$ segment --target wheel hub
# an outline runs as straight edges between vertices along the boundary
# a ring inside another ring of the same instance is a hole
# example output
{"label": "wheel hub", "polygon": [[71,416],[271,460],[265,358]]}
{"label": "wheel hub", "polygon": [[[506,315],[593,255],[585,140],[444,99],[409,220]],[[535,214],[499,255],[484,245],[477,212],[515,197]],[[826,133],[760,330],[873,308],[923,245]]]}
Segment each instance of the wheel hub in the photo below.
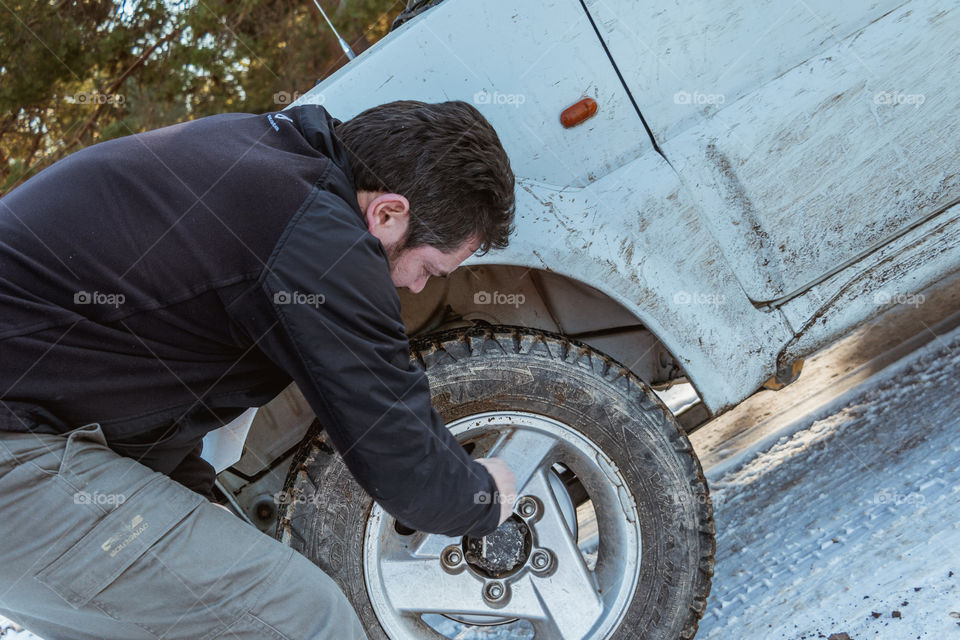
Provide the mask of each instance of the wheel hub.
{"label": "wheel hub", "polygon": [[513,574],[525,564],[529,556],[532,545],[530,530],[526,523],[516,515],[513,515],[494,532],[482,538],[464,537],[463,541],[464,557],[468,564],[479,573],[491,578],[499,578]]}
{"label": "wheel hub", "polygon": [[[372,510],[365,535],[364,556],[365,584],[376,614],[387,636],[394,639],[449,638],[460,633],[446,621],[469,626],[508,626],[522,620],[533,627],[536,637],[557,637],[561,627],[569,637],[604,638],[617,626],[637,580],[641,550],[636,508],[624,503],[619,488],[609,481],[620,473],[593,443],[563,424],[542,415],[512,411],[477,414],[451,423],[447,428],[463,442],[478,441],[484,444],[478,455],[504,458],[518,476],[517,487],[521,494],[512,515],[497,531],[484,538],[465,537],[457,539],[436,535],[398,533],[394,522],[377,505]],[[579,545],[578,509],[561,476],[572,465],[598,516],[592,523],[594,539],[606,540],[607,562],[588,566]]]}

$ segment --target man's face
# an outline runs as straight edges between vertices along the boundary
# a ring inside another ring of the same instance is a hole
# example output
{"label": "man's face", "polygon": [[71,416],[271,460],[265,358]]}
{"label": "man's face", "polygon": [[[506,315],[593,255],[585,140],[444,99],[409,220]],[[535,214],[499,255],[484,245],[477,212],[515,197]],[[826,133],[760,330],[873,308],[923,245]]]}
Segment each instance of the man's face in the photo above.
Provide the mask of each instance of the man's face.
{"label": "man's face", "polygon": [[403,248],[409,221],[409,203],[403,195],[390,193],[359,191],[358,202],[365,215],[370,233],[379,239],[387,251],[392,281],[397,288],[407,287],[413,293],[421,292],[430,276],[443,277],[450,273],[479,248],[479,240],[473,239],[466,242],[454,251],[446,252],[427,246],[412,248]]}
{"label": "man's face", "polygon": [[465,260],[477,250],[479,243],[474,241],[464,243],[460,248],[449,253],[445,253],[433,247],[426,246],[397,250],[397,243],[386,247],[390,264],[391,277],[395,286],[399,288],[405,287],[413,293],[418,293],[424,288],[429,277],[444,277],[454,270]]}

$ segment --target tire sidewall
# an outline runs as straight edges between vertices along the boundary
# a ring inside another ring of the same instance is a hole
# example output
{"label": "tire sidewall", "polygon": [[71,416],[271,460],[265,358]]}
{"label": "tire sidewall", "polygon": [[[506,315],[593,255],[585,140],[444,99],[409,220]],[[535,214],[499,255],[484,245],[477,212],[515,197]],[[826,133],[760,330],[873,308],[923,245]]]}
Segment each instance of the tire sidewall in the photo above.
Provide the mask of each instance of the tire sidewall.
{"label": "tire sidewall", "polygon": [[[619,364],[593,350],[558,337],[535,334],[547,349],[523,349],[513,333],[508,340],[491,332],[481,341],[494,341],[500,349],[471,343],[477,336],[451,340],[441,336],[414,345],[414,355],[429,376],[433,405],[447,424],[488,411],[520,411],[546,416],[567,425],[600,449],[619,469],[639,516],[642,554],[636,590],[612,639],[640,637],[661,640],[692,637],[705,604],[712,572],[713,544],[712,510],[703,473],[681,428],[648,387]],[[371,638],[386,639],[367,593],[363,562],[364,536],[373,501],[360,489],[339,457],[313,444],[292,468],[286,485],[292,501],[282,506],[277,536],[315,562],[339,584],[356,609]],[[324,439],[319,430],[307,442]]]}

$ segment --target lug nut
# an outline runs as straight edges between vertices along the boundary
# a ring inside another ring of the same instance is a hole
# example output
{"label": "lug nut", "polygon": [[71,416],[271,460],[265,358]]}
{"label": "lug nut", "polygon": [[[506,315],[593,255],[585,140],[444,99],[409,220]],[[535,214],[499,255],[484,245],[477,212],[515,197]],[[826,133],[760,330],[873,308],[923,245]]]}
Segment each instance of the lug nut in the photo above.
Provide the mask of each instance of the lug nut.
{"label": "lug nut", "polygon": [[531,556],[531,564],[534,569],[538,571],[543,571],[549,568],[552,563],[552,561],[550,553],[544,550],[540,549],[534,552]]}
{"label": "lug nut", "polygon": [[484,589],[484,596],[489,601],[495,602],[500,600],[505,597],[506,591],[505,586],[500,581],[495,581],[487,584]]}
{"label": "lug nut", "polygon": [[453,568],[459,565],[463,559],[463,555],[459,547],[455,546],[450,546],[444,550],[441,556],[441,561],[443,565],[449,568]]}
{"label": "lug nut", "polygon": [[529,496],[524,496],[517,501],[517,511],[522,517],[529,518],[534,516],[538,510],[538,505],[536,500]]}

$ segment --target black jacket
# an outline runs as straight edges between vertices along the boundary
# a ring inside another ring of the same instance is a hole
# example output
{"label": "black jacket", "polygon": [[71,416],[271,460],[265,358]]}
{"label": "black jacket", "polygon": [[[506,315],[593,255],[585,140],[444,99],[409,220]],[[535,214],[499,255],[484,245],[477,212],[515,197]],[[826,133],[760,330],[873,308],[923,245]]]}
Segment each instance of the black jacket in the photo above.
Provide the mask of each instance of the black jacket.
{"label": "black jacket", "polygon": [[250,407],[265,404],[293,380],[299,385],[359,484],[389,512],[410,527],[453,535],[490,533],[496,526],[498,507],[474,496],[495,490],[491,476],[464,452],[431,407],[427,376],[410,364],[408,342],[383,245],[367,230],[344,149],[332,132],[335,121],[321,106],[309,105],[266,114],[221,114],[95,145],[61,160],[0,199],[0,430],[60,433],[93,422],[100,423],[112,448],[209,496],[214,470],[200,458],[201,438]]}

